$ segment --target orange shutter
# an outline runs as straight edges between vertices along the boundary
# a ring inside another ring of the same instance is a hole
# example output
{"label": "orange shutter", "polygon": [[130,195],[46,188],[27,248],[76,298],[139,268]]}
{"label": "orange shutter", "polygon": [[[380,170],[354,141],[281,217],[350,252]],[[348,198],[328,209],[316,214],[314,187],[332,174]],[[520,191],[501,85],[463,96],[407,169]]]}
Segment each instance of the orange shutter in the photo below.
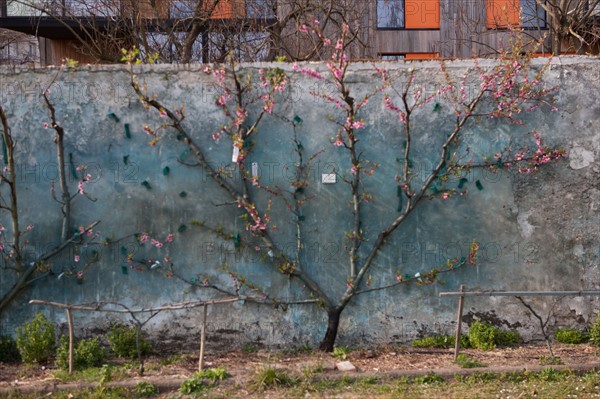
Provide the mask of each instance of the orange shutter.
{"label": "orange shutter", "polygon": [[405,0],[405,29],[440,29],[440,0]]}
{"label": "orange shutter", "polygon": [[218,19],[241,18],[245,18],[245,9],[243,0],[219,0],[216,6],[214,6],[214,0],[205,0],[203,7],[207,12],[213,10],[210,16],[211,19]]}
{"label": "orange shutter", "polygon": [[486,9],[486,27],[492,29],[503,28],[507,28],[508,26],[512,26],[516,27],[520,25],[520,0],[487,0]]}
{"label": "orange shutter", "polygon": [[405,59],[408,60],[418,60],[435,59],[439,58],[439,54],[437,53],[408,53],[406,54],[405,55]]}

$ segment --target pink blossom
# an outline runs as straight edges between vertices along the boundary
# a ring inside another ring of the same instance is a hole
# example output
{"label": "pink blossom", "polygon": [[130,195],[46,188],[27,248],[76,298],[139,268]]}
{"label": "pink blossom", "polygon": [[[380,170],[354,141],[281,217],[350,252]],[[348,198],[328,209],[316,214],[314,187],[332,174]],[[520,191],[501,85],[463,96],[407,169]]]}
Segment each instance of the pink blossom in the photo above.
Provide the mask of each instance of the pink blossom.
{"label": "pink blossom", "polygon": [[216,104],[220,106],[224,106],[226,103],[226,99],[224,95],[222,95],[217,99]]}
{"label": "pink blossom", "polygon": [[28,224],[26,227],[26,231],[32,231],[34,228],[34,224]]}
{"label": "pink blossom", "polygon": [[263,110],[269,114],[273,114],[272,113],[275,103],[273,100],[270,99],[266,101],[264,105]]}
{"label": "pink blossom", "polygon": [[333,143],[334,146],[339,147],[343,146],[344,144],[344,143],[340,137],[338,137]]}
{"label": "pink blossom", "polygon": [[164,258],[164,262],[167,264],[171,263],[171,258],[167,256],[165,257]]}
{"label": "pink blossom", "polygon": [[76,274],[77,279],[82,280],[84,277],[84,272],[82,271],[78,271]]}
{"label": "pink blossom", "polygon": [[165,241],[171,243],[169,242],[173,242],[174,238],[174,234],[173,233],[169,233],[166,238]]}
{"label": "pink blossom", "polygon": [[84,187],[84,183],[85,182],[81,181],[79,182],[78,183],[78,190],[79,194],[83,195],[85,194]]}
{"label": "pink blossom", "polygon": [[247,111],[240,108],[239,108],[236,110],[237,118],[233,121],[234,125],[238,126],[238,127],[242,125],[242,124],[245,120],[247,116]]}
{"label": "pink blossom", "polygon": [[49,124],[46,122],[43,123],[43,128],[46,129],[49,127]]}
{"label": "pink blossom", "polygon": [[161,108],[159,114],[161,118],[167,117],[168,114],[167,114],[166,110],[165,110]]}
{"label": "pink blossom", "polygon": [[76,263],[80,261],[80,259],[79,255],[75,255],[74,258],[74,262],[76,262]]}
{"label": "pink blossom", "polygon": [[354,175],[358,172],[359,166],[357,165],[353,165],[351,169],[350,168],[350,172]]}
{"label": "pink blossom", "polygon": [[295,68],[294,70],[298,71],[309,77],[314,78],[319,80],[322,79],[322,75],[318,72],[307,68],[301,68],[296,64],[295,63]]}
{"label": "pink blossom", "polygon": [[151,239],[151,244],[157,248],[162,248],[164,244],[159,241],[155,239]]}
{"label": "pink blossom", "polygon": [[302,25],[298,28],[299,32],[306,33],[308,33],[308,27],[304,24]]}
{"label": "pink blossom", "polygon": [[362,121],[357,121],[352,123],[351,127],[354,129],[359,129],[365,126],[364,121],[360,120]]}
{"label": "pink blossom", "polygon": [[450,198],[450,194],[446,192],[445,191],[442,195],[443,200],[444,199],[446,199]]}
{"label": "pink blossom", "polygon": [[149,237],[148,233],[144,232],[143,232],[140,237],[140,239],[139,239],[142,244],[148,241],[149,239]]}
{"label": "pink blossom", "polygon": [[152,128],[151,128],[147,125],[143,125],[143,129],[145,133],[151,136],[154,136],[155,134],[155,133]]}
{"label": "pink blossom", "polygon": [[536,143],[538,146],[538,148],[541,144],[541,136],[539,132],[535,131],[533,133]]}

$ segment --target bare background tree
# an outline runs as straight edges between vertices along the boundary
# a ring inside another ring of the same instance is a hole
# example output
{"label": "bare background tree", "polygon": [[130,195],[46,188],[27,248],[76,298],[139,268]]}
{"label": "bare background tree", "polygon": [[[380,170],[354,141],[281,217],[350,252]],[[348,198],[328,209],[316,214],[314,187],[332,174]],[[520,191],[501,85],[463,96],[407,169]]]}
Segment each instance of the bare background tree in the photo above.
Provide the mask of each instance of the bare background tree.
{"label": "bare background tree", "polygon": [[271,61],[284,56],[289,60],[320,59],[328,55],[322,53],[322,41],[298,30],[304,25],[317,19],[323,32],[332,38],[339,36],[342,24],[349,24],[354,35],[354,57],[359,58],[365,57],[365,35],[368,25],[368,1],[332,0],[192,0],[184,1],[162,0],[100,0],[92,2],[85,0],[15,0],[11,2],[31,9],[61,23],[69,32],[71,45],[90,62],[118,62],[121,58],[121,49],[136,47],[140,49],[142,58],[148,58],[158,54],[159,60],[166,63],[219,62],[230,56],[239,61]]}
{"label": "bare background tree", "polygon": [[34,64],[39,57],[38,45],[36,40],[32,37],[21,33],[5,29],[0,29],[0,65],[13,64]]}
{"label": "bare background tree", "polygon": [[600,41],[600,0],[536,0],[536,5],[543,10],[547,15],[550,40],[551,45],[550,49],[553,55],[560,55],[564,45],[566,45],[567,51],[572,51],[579,54],[596,49]]}
{"label": "bare background tree", "polygon": [[439,53],[456,57],[497,56],[513,31],[519,31],[523,38],[524,51],[541,42],[541,46],[536,51],[554,55],[565,53],[597,53],[600,35],[600,0],[515,0],[495,3],[485,0],[474,0],[461,2],[452,1],[442,2],[441,17],[447,24],[443,23]]}

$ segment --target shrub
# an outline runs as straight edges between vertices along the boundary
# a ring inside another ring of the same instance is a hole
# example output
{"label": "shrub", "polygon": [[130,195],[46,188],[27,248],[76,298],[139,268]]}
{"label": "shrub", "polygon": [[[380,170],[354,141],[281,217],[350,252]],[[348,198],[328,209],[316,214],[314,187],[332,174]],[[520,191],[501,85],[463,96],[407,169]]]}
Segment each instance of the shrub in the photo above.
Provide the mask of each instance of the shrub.
{"label": "shrub", "polygon": [[203,392],[212,387],[203,380],[210,380],[214,384],[230,377],[230,375],[223,367],[216,367],[197,372],[193,376],[193,377],[183,382],[180,388],[180,392],[184,394],[194,394]]}
{"label": "shrub", "polygon": [[290,386],[294,384],[294,379],[288,375],[286,371],[270,367],[266,367],[259,370],[252,379],[252,384],[255,389],[263,390],[271,387]]}
{"label": "shrub", "polygon": [[54,355],[55,339],[55,330],[53,325],[46,318],[43,314],[38,313],[31,322],[25,324],[17,329],[17,338],[16,342],[20,355],[24,362],[29,363],[40,363],[48,361]]}
{"label": "shrub", "polygon": [[208,385],[202,380],[202,376],[197,373],[192,378],[184,381],[183,382],[180,388],[180,392],[187,395],[191,394],[200,393],[208,389]]}
{"label": "shrub", "polygon": [[[114,325],[106,336],[111,349],[117,356],[132,359],[137,359],[136,334],[136,329],[132,327],[128,327],[123,325]],[[150,352],[150,344],[140,336],[140,344],[141,354],[145,355]]]}
{"label": "shrub", "polygon": [[231,375],[227,372],[225,368],[219,367],[215,367],[217,368],[212,368],[201,371],[203,372],[198,372],[197,375],[203,378],[205,378],[213,382],[214,383],[218,381],[221,381],[230,377]]}
{"label": "shrub", "polygon": [[[105,357],[105,353],[104,349],[100,344],[97,338],[87,339],[81,340],[74,345],[74,355],[73,357],[74,369],[83,369],[91,367],[98,367],[102,365]],[[64,335],[60,340],[56,358],[56,365],[64,370],[68,369],[69,353],[68,338]]]}
{"label": "shrub", "polygon": [[469,329],[469,341],[472,348],[483,350],[492,350],[496,348],[496,336],[498,330],[494,327],[488,324],[477,321],[472,323]]}
{"label": "shrub", "polygon": [[513,330],[505,331],[499,329],[489,324],[478,321],[472,323],[469,329],[469,343],[472,348],[483,350],[494,350],[498,345],[503,346],[508,346],[516,344],[521,341],[521,337],[518,332]]}
{"label": "shrub", "polygon": [[600,313],[599,313],[595,321],[591,327],[590,330],[589,337],[589,341],[593,344],[597,346],[600,346]]}
{"label": "shrub", "polygon": [[587,340],[587,336],[583,333],[575,329],[559,329],[554,333],[555,339],[559,342],[569,344],[579,344],[584,342]]}
{"label": "shrub", "polygon": [[460,347],[463,348],[469,348],[471,347],[470,342],[469,335],[467,334],[461,334],[460,341]]}
{"label": "shrub", "polygon": [[142,381],[137,384],[135,390],[137,395],[141,397],[150,397],[158,394],[159,392],[158,387],[148,382]]}
{"label": "shrub", "polygon": [[13,362],[17,362],[21,360],[21,357],[15,341],[12,337],[6,336],[0,336],[0,362],[4,362],[6,363]]}
{"label": "shrub", "polygon": [[349,348],[341,346],[335,346],[332,353],[333,357],[339,360],[345,360],[348,358],[348,354],[352,351]]}
{"label": "shrub", "polygon": [[497,338],[495,343],[500,346],[511,346],[520,343],[522,339],[519,333],[515,330],[498,330]]}

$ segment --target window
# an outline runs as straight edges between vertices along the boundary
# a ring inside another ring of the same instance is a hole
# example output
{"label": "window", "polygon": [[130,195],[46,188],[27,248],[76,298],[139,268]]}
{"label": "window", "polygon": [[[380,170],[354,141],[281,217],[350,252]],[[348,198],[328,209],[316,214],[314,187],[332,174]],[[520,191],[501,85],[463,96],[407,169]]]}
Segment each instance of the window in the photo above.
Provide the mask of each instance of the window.
{"label": "window", "polygon": [[381,29],[396,29],[400,28],[411,29],[440,29],[440,0],[377,0],[377,27]]}
{"label": "window", "polygon": [[404,0],[377,0],[377,28],[404,28]]}
{"label": "window", "polygon": [[546,13],[536,0],[487,0],[486,7],[486,27],[492,29],[505,29],[509,27],[538,28],[546,28]]}
{"label": "window", "polygon": [[403,60],[405,57],[405,55],[403,54],[388,53],[384,54],[380,54],[380,56],[381,60],[386,61],[394,61]]}
{"label": "window", "polygon": [[521,26],[524,28],[546,28],[546,14],[544,10],[538,3],[536,0],[520,0],[521,12]]}
{"label": "window", "polygon": [[384,53],[380,54],[381,60],[386,61],[411,60],[419,60],[436,59],[440,58],[438,53]]}

